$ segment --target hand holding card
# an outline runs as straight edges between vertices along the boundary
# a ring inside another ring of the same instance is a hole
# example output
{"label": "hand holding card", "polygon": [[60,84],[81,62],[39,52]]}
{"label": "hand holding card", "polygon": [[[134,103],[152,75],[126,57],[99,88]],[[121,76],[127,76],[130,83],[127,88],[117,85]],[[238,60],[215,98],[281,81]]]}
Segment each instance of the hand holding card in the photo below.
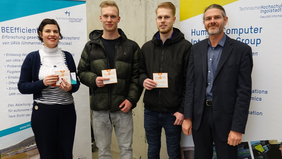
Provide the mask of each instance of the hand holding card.
{"label": "hand holding card", "polygon": [[153,73],[153,79],[157,84],[156,88],[168,88],[168,73]]}
{"label": "hand holding card", "polygon": [[60,86],[61,81],[62,83],[62,78],[63,78],[69,83],[71,83],[70,71],[68,70],[62,70],[58,71],[55,71],[55,74],[59,76],[59,80],[56,82],[56,86]]}
{"label": "hand holding card", "polygon": [[104,80],[103,83],[106,84],[110,84],[117,83],[117,78],[116,69],[108,69],[106,70],[102,70],[102,77],[107,78],[109,78],[109,80]]}

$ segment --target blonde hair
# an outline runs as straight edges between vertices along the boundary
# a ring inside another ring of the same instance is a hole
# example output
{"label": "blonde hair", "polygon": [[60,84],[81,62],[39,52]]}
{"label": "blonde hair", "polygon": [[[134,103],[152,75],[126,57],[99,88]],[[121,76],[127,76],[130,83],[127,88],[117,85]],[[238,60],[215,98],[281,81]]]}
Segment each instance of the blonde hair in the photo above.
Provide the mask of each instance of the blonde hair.
{"label": "blonde hair", "polygon": [[162,8],[171,9],[172,11],[173,16],[175,16],[176,12],[176,9],[173,3],[169,2],[163,2],[161,3],[160,3],[155,11],[157,14],[157,10],[160,8]]}
{"label": "blonde hair", "polygon": [[119,15],[119,9],[115,1],[102,1],[104,2],[100,2],[102,3],[99,5],[101,9],[105,7],[110,7],[108,6],[115,7],[116,7],[118,12],[118,17]]}

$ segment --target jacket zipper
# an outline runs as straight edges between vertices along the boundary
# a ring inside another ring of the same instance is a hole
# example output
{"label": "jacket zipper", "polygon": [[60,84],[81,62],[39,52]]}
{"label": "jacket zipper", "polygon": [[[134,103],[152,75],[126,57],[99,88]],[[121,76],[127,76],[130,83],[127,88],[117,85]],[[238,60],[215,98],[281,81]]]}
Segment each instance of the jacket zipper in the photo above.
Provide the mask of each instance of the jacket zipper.
{"label": "jacket zipper", "polygon": [[[163,71],[163,62],[164,56],[163,58],[164,54],[164,45],[162,45],[162,47],[160,48],[162,48],[161,52],[161,56],[160,63],[159,73],[162,73]],[[158,94],[159,98],[158,102],[159,100],[159,105],[162,105],[161,98],[161,89],[158,89]],[[160,110],[160,107],[159,108]]]}
{"label": "jacket zipper", "polygon": [[[112,102],[113,93],[112,90],[113,90],[113,86],[112,85],[108,85],[109,89],[108,90],[108,99],[109,97],[108,104],[108,108],[110,114]],[[115,67],[115,63],[116,61],[115,60],[117,52],[117,47],[118,49],[119,42],[117,42],[117,44],[115,46],[115,51],[114,62],[114,66],[112,67]],[[109,64],[109,60],[107,57],[107,63],[108,61],[107,65],[109,69],[110,68]]]}

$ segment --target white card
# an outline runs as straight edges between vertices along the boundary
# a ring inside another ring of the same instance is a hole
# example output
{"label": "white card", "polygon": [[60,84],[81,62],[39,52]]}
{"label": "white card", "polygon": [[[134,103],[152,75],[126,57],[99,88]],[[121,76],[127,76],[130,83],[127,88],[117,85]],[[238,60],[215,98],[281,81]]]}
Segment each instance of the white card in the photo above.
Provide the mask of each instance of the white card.
{"label": "white card", "polygon": [[157,84],[156,88],[168,88],[168,73],[153,73],[153,79]]}
{"label": "white card", "polygon": [[103,83],[106,84],[110,84],[117,83],[117,78],[116,69],[108,69],[106,70],[102,70],[102,77],[107,78],[109,78],[109,80],[104,80]]}
{"label": "white card", "polygon": [[59,71],[55,71],[55,74],[59,76],[59,80],[56,82],[56,86],[60,86],[61,81],[62,83],[62,78],[63,78],[69,83],[71,83],[70,75],[70,71],[68,70],[61,70]]}

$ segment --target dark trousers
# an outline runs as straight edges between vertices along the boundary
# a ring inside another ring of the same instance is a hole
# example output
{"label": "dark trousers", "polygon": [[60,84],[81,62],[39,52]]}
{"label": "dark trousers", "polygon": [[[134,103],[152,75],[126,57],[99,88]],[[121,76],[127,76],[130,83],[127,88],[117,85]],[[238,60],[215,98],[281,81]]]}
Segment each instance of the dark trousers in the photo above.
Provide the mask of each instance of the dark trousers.
{"label": "dark trousers", "polygon": [[144,113],[144,126],[146,134],[146,136],[148,144],[148,159],[160,159],[161,137],[162,128],[164,128],[166,137],[167,152],[170,159],[181,159],[180,141],[181,139],[181,126],[179,125],[173,125],[175,121],[176,117],[171,113],[162,113],[151,111],[145,108]]}
{"label": "dark trousers", "polygon": [[35,136],[35,140],[40,154],[40,159],[72,159],[72,154],[74,138],[75,133],[76,121],[76,114],[75,109],[73,104],[67,105],[57,105],[59,104],[51,105],[39,104],[35,102],[34,103],[31,120],[31,125]]}
{"label": "dark trousers", "polygon": [[227,139],[224,141],[220,140],[215,128],[212,109],[213,109],[212,106],[208,107],[209,106],[205,106],[204,110],[203,117],[200,128],[196,131],[194,130],[192,131],[195,148],[194,155],[194,159],[212,159],[213,153],[213,143],[215,144],[215,148],[217,156],[217,159],[237,159],[238,149],[237,151],[237,146],[231,146],[227,144]]}

